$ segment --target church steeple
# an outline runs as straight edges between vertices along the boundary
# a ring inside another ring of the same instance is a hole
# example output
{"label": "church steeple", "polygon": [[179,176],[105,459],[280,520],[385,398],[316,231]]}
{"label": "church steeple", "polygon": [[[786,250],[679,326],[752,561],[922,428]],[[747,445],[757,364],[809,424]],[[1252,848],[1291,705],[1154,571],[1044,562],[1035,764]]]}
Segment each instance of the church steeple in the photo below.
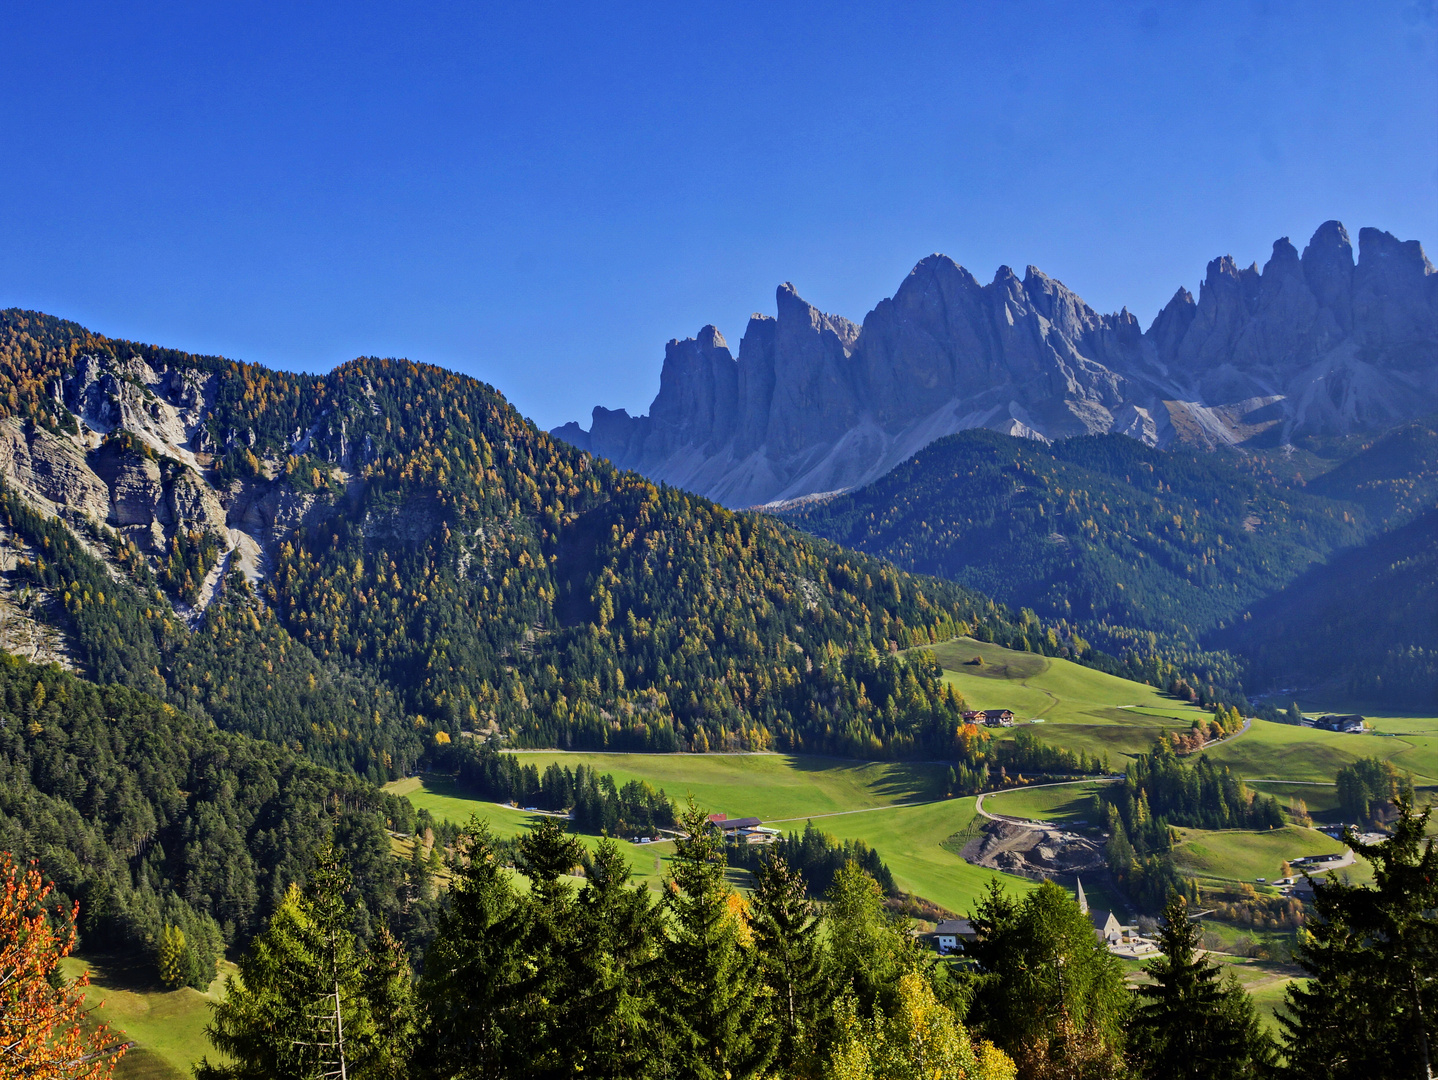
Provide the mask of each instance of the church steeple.
{"label": "church steeple", "polygon": [[1090,912],[1089,906],[1080,880],[1076,878],[1077,894],[1077,900],[1080,910],[1083,915],[1088,916]]}

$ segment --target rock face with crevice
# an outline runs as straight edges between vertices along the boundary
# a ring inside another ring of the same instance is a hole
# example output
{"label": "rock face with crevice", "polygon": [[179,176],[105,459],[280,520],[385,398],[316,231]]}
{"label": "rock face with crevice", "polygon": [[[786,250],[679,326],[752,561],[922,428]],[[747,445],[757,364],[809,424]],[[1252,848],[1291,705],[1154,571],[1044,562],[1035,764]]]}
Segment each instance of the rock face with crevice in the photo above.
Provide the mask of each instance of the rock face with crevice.
{"label": "rock face with crevice", "polygon": [[1371,431],[1438,409],[1438,278],[1419,245],[1370,228],[1360,231],[1358,259],[1343,225],[1331,220],[1317,230],[1301,254],[1286,238],[1278,240],[1266,265],[1241,268],[1228,255],[1210,262],[1197,299],[1181,288],[1145,331],[1131,312],[1099,315],[1065,286],[1030,265],[1022,278],[1004,266],[986,286],[945,255],[928,256],[858,326],[807,304],[788,283],[777,289],[777,316],[753,315],[735,356],[714,326],[667,345],[659,392],[645,417],[596,407],[588,431],[571,422],[552,433],[625,467],[739,507],[855,487],[876,478],[936,438],[976,426],[1044,440],[1115,431],[1157,446],[1178,443],[1203,447],[1286,442],[1296,434]]}
{"label": "rock face with crevice", "polygon": [[[211,537],[222,557],[207,576],[196,605],[183,605],[187,612],[199,612],[214,594],[215,579],[233,565],[254,581],[268,571],[268,552],[296,529],[315,529],[344,509],[331,494],[297,492],[284,476],[279,460],[266,460],[258,477],[219,484],[210,468],[215,448],[207,425],[214,406],[217,377],[189,368],[154,369],[139,358],[80,355],[65,379],[56,379],[50,394],[70,417],[69,431],[53,431],[12,418],[0,421],[0,480],[47,516],[57,516],[78,528],[75,534],[119,574],[107,545],[86,540],[100,526],[113,531],[156,569],[168,558],[177,537]],[[252,433],[228,432],[228,441],[253,443]],[[336,471],[343,480],[348,477],[343,460]]]}

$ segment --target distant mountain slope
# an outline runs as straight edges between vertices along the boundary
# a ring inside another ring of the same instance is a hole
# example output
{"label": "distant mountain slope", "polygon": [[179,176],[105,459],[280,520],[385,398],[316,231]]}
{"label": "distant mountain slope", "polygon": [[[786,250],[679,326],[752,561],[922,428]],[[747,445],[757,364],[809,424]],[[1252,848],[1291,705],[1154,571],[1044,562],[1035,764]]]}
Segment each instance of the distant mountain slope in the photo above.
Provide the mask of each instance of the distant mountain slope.
{"label": "distant mountain slope", "polygon": [[1438,504],[1438,420],[1429,418],[1362,441],[1358,446],[1332,448],[1342,458],[1337,465],[1307,481],[1303,488],[1308,493],[1356,503],[1364,508],[1372,523],[1390,526],[1403,524]]}
{"label": "distant mountain slope", "polygon": [[1004,266],[987,286],[944,255],[929,256],[857,326],[805,303],[788,283],[777,291],[777,317],[752,316],[735,358],[714,326],[667,345],[658,394],[645,417],[596,407],[589,431],[571,422],[553,434],[624,467],[738,507],[850,488],[874,480],[933,440],[975,427],[1044,439],[1117,431],[1152,445],[1225,446],[1253,441],[1275,446],[1303,433],[1342,434],[1377,430],[1438,409],[1438,278],[1417,241],[1404,242],[1376,229],[1361,229],[1358,261],[1343,225],[1330,220],[1317,230],[1301,255],[1284,237],[1264,267],[1240,268],[1228,255],[1210,262],[1197,302],[1182,288],[1144,332],[1133,314],[1099,315],[1065,286],[1030,266],[1021,278]]}
{"label": "distant mountain slope", "polygon": [[1358,507],[1266,485],[1217,458],[1159,451],[1116,434],[1073,439],[1050,445],[973,430],[938,441],[872,484],[846,495],[794,504],[779,514],[805,530],[886,558],[912,571],[941,575],[1050,618],[1160,632],[1191,641],[1302,573],[1313,561],[1363,538]]}
{"label": "distant mountain slope", "polygon": [[0,525],[0,647],[25,647],[31,624],[53,628],[64,644],[56,652],[96,679],[132,686],[232,728],[301,749],[316,760],[378,779],[404,774],[434,741],[494,732],[522,744],[650,749],[766,748],[930,755],[950,747],[961,707],[922,663],[883,660],[894,649],[972,629],[1008,641],[1041,628],[1017,625],[994,603],[953,584],[915,578],[881,562],[619,471],[533,428],[490,387],[443,369],[394,360],[359,359],[322,376],[296,375],[119,340],[35,312],[0,312]]}
{"label": "distant mountain slope", "polygon": [[1251,657],[1254,690],[1296,690],[1397,709],[1414,709],[1429,715],[1438,707],[1438,510],[1431,510],[1414,521],[1309,571],[1284,589],[1258,602],[1246,616],[1213,638],[1215,642]]}

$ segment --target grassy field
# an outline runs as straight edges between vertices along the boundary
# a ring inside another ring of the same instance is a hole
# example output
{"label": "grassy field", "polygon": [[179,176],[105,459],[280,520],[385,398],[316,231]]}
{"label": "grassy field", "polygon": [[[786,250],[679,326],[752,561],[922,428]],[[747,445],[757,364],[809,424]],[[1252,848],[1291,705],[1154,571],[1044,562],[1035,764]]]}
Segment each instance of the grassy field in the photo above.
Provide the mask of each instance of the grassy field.
{"label": "grassy field", "polygon": [[681,805],[691,793],[700,805],[732,817],[755,816],[766,819],[813,815],[933,799],[944,767],[930,764],[857,761],[825,757],[770,754],[717,755],[673,754],[656,755],[537,752],[516,752],[514,757],[543,771],[551,761],[572,768],[582,764],[613,776],[618,784],[639,778],[662,790]]}
{"label": "grassy field", "polygon": [[1312,818],[1319,823],[1338,823],[1341,818],[1337,789],[1334,783],[1309,783],[1266,780],[1248,778],[1247,783],[1258,792],[1276,797],[1287,813],[1295,800],[1301,800]]}
{"label": "grassy field", "polygon": [[[1187,730],[1191,722],[1207,714],[1154,688],[1098,672],[1067,661],[1019,652],[961,637],[930,648],[945,669],[945,676],[974,708],[1011,708],[1019,721],[1043,719],[1043,726],[1030,728],[1050,743],[1090,754],[1109,752],[1114,769],[1122,768],[1123,758],[1150,750],[1156,733]],[[1368,719],[1379,735],[1349,735],[1257,721],[1245,735],[1206,752],[1245,778],[1331,783],[1338,769],[1360,758],[1378,756],[1413,774],[1419,785],[1438,783],[1438,718],[1369,714]],[[1306,713],[1322,711],[1305,704]],[[970,663],[981,656],[983,665]]]}
{"label": "grassy field", "polygon": [[1040,786],[1029,788],[1016,788],[987,795],[985,799],[985,810],[991,813],[1073,826],[1080,825],[1098,826],[1102,822],[1094,818],[1093,797],[1103,784],[1091,782],[1055,786]]}
{"label": "grassy field", "polygon": [[[972,708],[1010,708],[1021,722],[1042,718],[1044,726],[1032,728],[1047,741],[1071,750],[1094,754],[1109,753],[1114,769],[1122,768],[1123,758],[1151,750],[1156,735],[1167,730],[1187,732],[1192,722],[1208,714],[1151,687],[1116,677],[1068,661],[1019,652],[965,637],[929,647],[945,669],[945,678],[959,690]],[[983,666],[969,663],[976,657],[984,658]]]}
{"label": "grassy field", "polygon": [[1181,871],[1198,879],[1201,886],[1206,882],[1254,882],[1259,876],[1271,881],[1279,877],[1280,863],[1307,855],[1339,853],[1346,849],[1342,843],[1314,830],[1291,825],[1284,828],[1266,831],[1228,830],[1218,832],[1193,829],[1179,829],[1181,840],[1174,849],[1174,862]]}
{"label": "grassy field", "polygon": [[[1025,879],[974,866],[960,859],[958,852],[972,833],[977,817],[972,797],[921,805],[843,814],[813,820],[816,827],[841,839],[862,840],[878,851],[895,876],[896,885],[903,891],[916,893],[960,914],[969,911],[992,877],[996,876],[1015,892],[1026,892],[1036,885]],[[774,825],[781,828],[803,829],[804,819]]]}
{"label": "grassy field", "polygon": [[[423,778],[411,777],[385,785],[384,791],[407,797],[416,808],[426,809],[437,819],[463,824],[474,816],[487,823],[496,837],[508,839],[524,833],[541,816],[462,795],[449,778],[431,775]],[[672,843],[640,845],[621,840],[617,843],[628,860],[634,880],[657,890],[673,848]],[[580,835],[579,839],[592,850],[598,843],[598,837]]]}
{"label": "grassy field", "polygon": [[[840,838],[861,839],[875,848],[892,869],[899,887],[958,911],[966,911],[991,874],[961,861],[962,834],[973,828],[974,799],[931,801],[942,765],[870,762],[776,754],[726,755],[647,755],[524,751],[515,756],[542,769],[552,762],[590,766],[618,780],[643,779],[681,803],[690,795],[706,809],[801,829],[805,820]],[[974,708],[1011,708],[1021,721],[1042,720],[1044,724],[1027,727],[1048,742],[1092,754],[1109,753],[1112,768],[1121,769],[1127,756],[1149,751],[1157,734],[1183,730],[1208,714],[1158,690],[1070,663],[961,638],[929,648],[945,668],[945,676]],[[1413,772],[1421,785],[1438,779],[1438,720],[1383,716],[1376,725],[1393,737],[1350,736],[1255,721],[1248,733],[1205,752],[1252,781],[1299,781],[1295,784],[1255,783],[1286,806],[1292,796],[1302,797],[1320,822],[1336,812],[1336,791],[1330,786],[1338,768],[1361,757],[1380,755]],[[1275,834],[1193,832],[1181,847],[1180,860],[1200,877],[1231,882],[1274,876],[1282,859],[1339,848],[1337,843],[1308,830],[1291,829]],[[472,799],[441,778],[429,777],[388,785],[437,817],[462,822],[476,812],[499,836],[514,836],[529,827],[533,814]],[[994,812],[1073,825],[1090,817],[1094,783],[1067,787],[1017,789],[988,796],[985,806]],[[637,878],[657,888],[673,846],[623,844]],[[1026,880],[1005,876],[1015,890],[1030,887]]]}
{"label": "grassy field", "polygon": [[1392,761],[1396,767],[1413,773],[1416,783],[1427,784],[1438,782],[1438,735],[1392,736],[1345,734],[1255,720],[1250,731],[1240,738],[1203,752],[1215,761],[1228,765],[1243,778],[1331,783],[1339,769],[1361,758],[1376,757]]}
{"label": "grassy field", "polygon": [[[893,872],[898,886],[958,912],[968,910],[993,873],[965,863],[957,854],[963,843],[949,840],[971,828],[976,815],[972,798],[899,806],[925,791],[934,767],[775,755],[605,755],[538,753],[520,755],[542,766],[551,760],[594,765],[622,782],[637,777],[682,798],[692,791],[701,806],[733,816],[757,816],[778,829],[802,831],[806,821],[841,839],[861,839],[877,850]],[[464,797],[446,779],[433,777],[403,779],[386,787],[440,818],[463,823],[473,812],[490,823],[497,835],[512,836],[527,828],[536,815]],[[620,842],[638,879],[657,889],[672,852],[672,843],[634,845]],[[1001,874],[1004,882],[1021,891],[1033,886],[1024,879]],[[589,846],[598,842],[594,837],[580,837]]]}
{"label": "grassy field", "polygon": [[63,973],[71,979],[87,969],[91,972],[91,986],[86,996],[87,1006],[96,1007],[92,1015],[95,1022],[104,1022],[138,1044],[123,1056],[113,1075],[119,1080],[188,1080],[192,1075],[191,1065],[207,1054],[214,1061],[218,1056],[203,1033],[210,1018],[209,1003],[222,997],[224,976],[236,970],[233,964],[222,962],[221,971],[205,994],[190,988],[169,991],[159,984],[151,965],[134,960],[101,957],[73,958],[62,961]]}

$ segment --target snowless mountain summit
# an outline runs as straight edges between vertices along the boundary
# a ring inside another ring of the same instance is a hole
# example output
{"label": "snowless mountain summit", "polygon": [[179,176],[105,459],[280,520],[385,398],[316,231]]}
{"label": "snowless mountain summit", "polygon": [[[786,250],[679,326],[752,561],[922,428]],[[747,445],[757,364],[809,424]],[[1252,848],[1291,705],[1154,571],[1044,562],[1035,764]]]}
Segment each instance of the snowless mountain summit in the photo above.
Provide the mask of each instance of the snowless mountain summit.
{"label": "snowless mountain summit", "polygon": [[1301,433],[1348,433],[1382,428],[1438,409],[1438,279],[1420,244],[1369,227],[1360,230],[1358,259],[1343,224],[1330,220],[1319,227],[1301,254],[1286,237],[1276,241],[1266,266],[1241,268],[1227,255],[1209,262],[1198,300],[1181,287],[1145,332],[1132,312],[1100,315],[1063,284],[1030,265],[1022,277],[1003,266],[987,286],[945,255],[928,256],[858,325],[808,305],[787,282],[777,290],[777,316],[753,315],[735,355],[713,325],[667,345],[658,394],[644,417],[596,407],[589,430],[569,422],[552,433],[619,465],[738,507],[851,488],[872,481],[938,437],[975,427],[1044,440],[1116,431],[1155,445],[1278,445]]}

